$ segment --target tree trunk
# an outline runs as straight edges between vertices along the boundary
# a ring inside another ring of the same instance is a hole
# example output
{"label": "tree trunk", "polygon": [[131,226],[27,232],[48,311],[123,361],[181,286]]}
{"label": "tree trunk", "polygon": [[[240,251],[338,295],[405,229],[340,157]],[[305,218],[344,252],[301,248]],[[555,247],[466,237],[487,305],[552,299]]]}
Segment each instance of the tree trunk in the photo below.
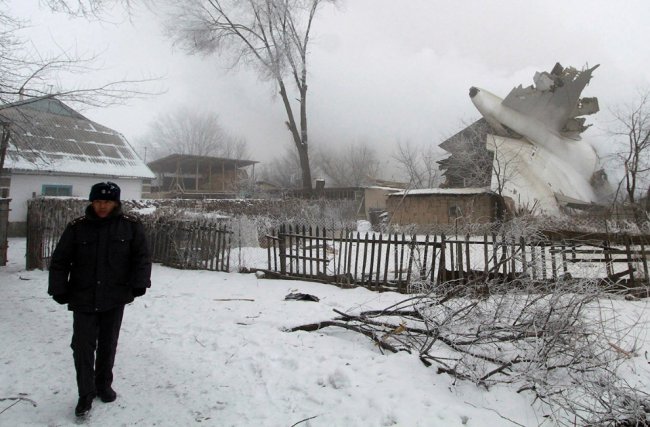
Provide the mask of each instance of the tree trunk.
{"label": "tree trunk", "polygon": [[[294,117],[292,108],[288,98],[284,83],[282,79],[278,79],[278,83],[280,87],[280,94],[284,104],[288,119],[286,123],[288,128],[292,135],[294,143],[299,155],[302,174],[302,189],[310,195],[312,191],[311,172],[310,169],[306,125],[306,117],[301,115],[301,123],[303,124],[303,128],[302,132],[299,131]],[[301,105],[305,100],[305,95],[301,93]]]}

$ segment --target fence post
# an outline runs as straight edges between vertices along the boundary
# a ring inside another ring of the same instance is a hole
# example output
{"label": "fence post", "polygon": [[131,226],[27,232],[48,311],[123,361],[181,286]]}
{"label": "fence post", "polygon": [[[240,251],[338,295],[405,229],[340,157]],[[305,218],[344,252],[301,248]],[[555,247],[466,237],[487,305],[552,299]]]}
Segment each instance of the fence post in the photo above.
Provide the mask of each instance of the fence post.
{"label": "fence post", "polygon": [[641,240],[640,243],[641,255],[644,271],[644,279],[646,283],[649,281],[649,275],[647,262],[646,255],[645,246],[643,240]]}
{"label": "fence post", "polygon": [[278,242],[278,246],[280,262],[280,271],[282,275],[286,275],[286,253],[285,230],[285,224],[280,225],[280,230],[278,234],[279,239]]}
{"label": "fence post", "polygon": [[631,244],[631,240],[629,236],[626,239],[626,244],[625,242],[626,250],[626,255],[629,272],[630,281],[631,285],[635,286],[634,271],[632,261]]}
{"label": "fence post", "polygon": [[[380,282],[381,266],[382,253],[383,239],[383,234],[381,231],[379,234],[379,238],[377,254],[377,268],[375,278],[377,286],[378,287]],[[386,284],[384,281],[383,285],[385,286]]]}
{"label": "fence post", "polygon": [[0,199],[0,266],[6,266],[8,259],[7,255],[8,249],[8,229],[9,221],[8,223],[9,205],[11,199]]}
{"label": "fence post", "polygon": [[41,254],[41,247],[43,240],[43,236],[44,232],[41,219],[41,209],[38,209],[35,205],[36,201],[32,200],[28,205],[28,213],[26,245],[26,270],[43,269],[43,264]]}
{"label": "fence post", "polygon": [[446,272],[446,239],[445,234],[441,234],[441,241],[439,269],[439,273],[440,280],[438,284],[446,282],[447,277]]}

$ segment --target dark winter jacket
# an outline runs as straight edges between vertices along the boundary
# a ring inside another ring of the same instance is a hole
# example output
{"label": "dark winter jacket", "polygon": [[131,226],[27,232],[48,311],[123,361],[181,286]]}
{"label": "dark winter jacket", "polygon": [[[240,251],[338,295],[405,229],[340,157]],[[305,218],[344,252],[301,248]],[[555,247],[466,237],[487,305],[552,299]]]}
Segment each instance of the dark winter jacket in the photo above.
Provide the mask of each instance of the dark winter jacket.
{"label": "dark winter jacket", "polygon": [[105,311],[132,302],[135,296],[143,295],[150,285],[151,261],[143,225],[136,217],[122,213],[119,207],[108,217],[100,218],[96,216],[90,204],[86,210],[86,215],[70,222],[61,237],[52,255],[49,272],[49,285],[48,292],[59,303],[68,303],[68,310],[86,312]]}

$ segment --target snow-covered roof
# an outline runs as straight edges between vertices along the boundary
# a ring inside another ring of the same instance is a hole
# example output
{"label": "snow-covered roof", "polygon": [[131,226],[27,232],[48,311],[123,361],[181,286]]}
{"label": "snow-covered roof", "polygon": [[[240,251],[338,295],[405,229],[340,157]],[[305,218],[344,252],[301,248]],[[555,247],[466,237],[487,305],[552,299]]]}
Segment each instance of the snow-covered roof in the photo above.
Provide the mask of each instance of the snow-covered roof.
{"label": "snow-covered roof", "polygon": [[390,187],[384,186],[373,185],[369,186],[366,186],[362,188],[369,189],[383,190],[390,191],[399,191],[403,192],[403,189],[399,188]]}
{"label": "snow-covered roof", "polygon": [[410,196],[421,195],[467,195],[484,194],[493,192],[488,188],[481,187],[477,188],[440,188],[420,189],[416,189],[400,191],[393,193],[389,194],[389,196],[402,196],[406,195]]}
{"label": "snow-covered roof", "polygon": [[44,172],[61,174],[100,175],[108,177],[151,178],[156,177],[138,156],[126,139],[118,132],[89,120],[60,101],[50,97],[20,102],[0,107],[0,122],[9,123],[11,134],[4,167],[15,172]]}

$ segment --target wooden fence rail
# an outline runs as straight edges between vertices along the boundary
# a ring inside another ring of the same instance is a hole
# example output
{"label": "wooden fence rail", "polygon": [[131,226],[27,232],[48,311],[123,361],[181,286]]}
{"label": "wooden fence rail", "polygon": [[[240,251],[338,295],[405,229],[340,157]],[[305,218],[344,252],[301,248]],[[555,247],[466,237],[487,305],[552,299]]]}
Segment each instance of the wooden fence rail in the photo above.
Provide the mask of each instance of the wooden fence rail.
{"label": "wooden fence rail", "polygon": [[644,243],[633,243],[614,244],[607,241],[551,241],[540,239],[515,238],[496,234],[477,236],[450,237],[443,235],[408,236],[404,234],[360,233],[348,229],[335,232],[321,228],[282,226],[267,235],[267,269],[286,276],[323,279],[343,285],[358,285],[379,290],[387,289],[408,292],[410,285],[426,283],[432,285],[454,280],[464,282],[479,277],[501,278],[505,279],[528,278],[537,281],[553,281],[570,277],[580,277],[624,281],[626,286],[649,283],[647,255]]}

